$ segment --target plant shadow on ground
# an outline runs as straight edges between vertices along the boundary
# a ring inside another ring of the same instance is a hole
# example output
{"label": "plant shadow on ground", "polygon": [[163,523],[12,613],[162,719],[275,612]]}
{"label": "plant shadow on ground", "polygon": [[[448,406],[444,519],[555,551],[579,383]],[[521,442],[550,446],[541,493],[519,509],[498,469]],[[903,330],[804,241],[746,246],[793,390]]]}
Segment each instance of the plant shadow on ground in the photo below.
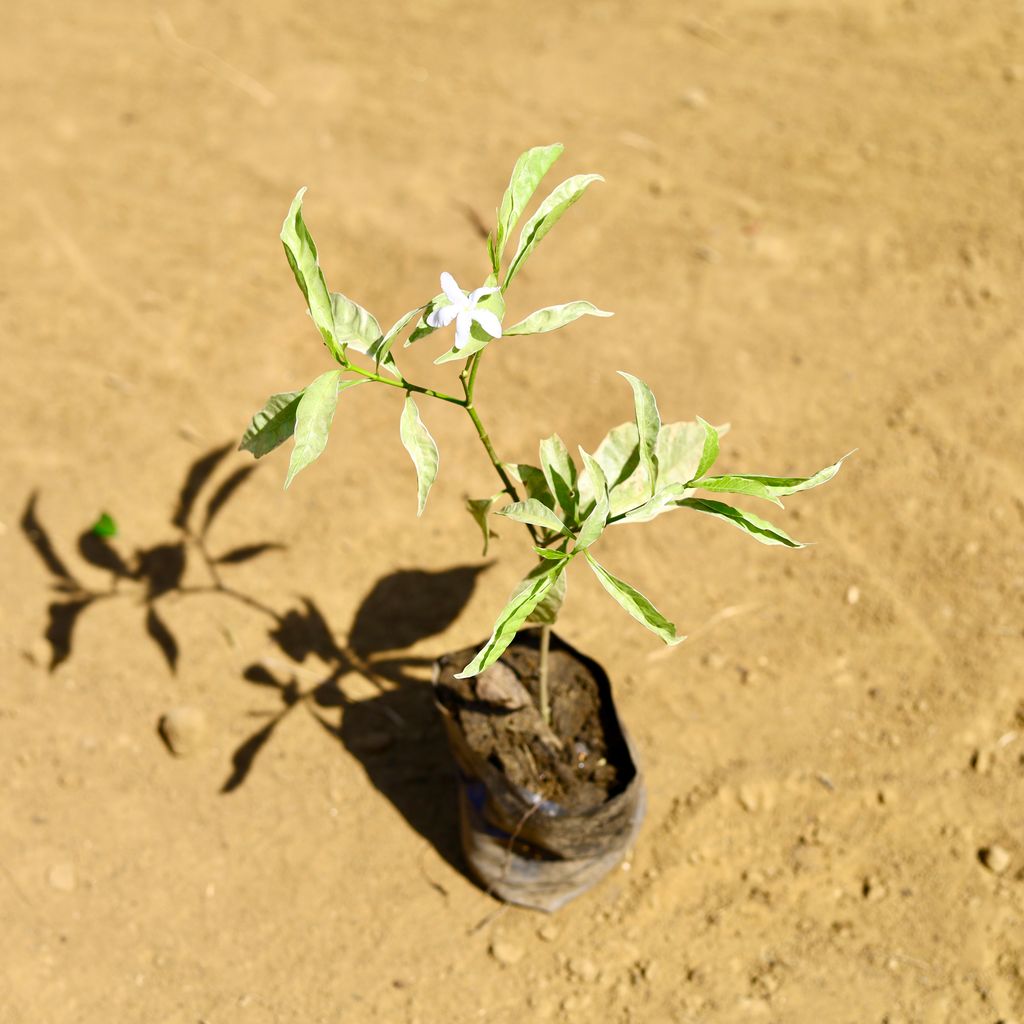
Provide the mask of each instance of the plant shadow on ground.
{"label": "plant shadow on ground", "polygon": [[[113,540],[89,527],[78,536],[77,549],[85,562],[110,574],[106,588],[96,589],[83,584],[59,553],[37,513],[38,493],[30,495],[19,525],[48,571],[58,597],[50,603],[44,637],[49,647],[51,671],[71,657],[75,625],[87,609],[112,599],[135,599],[145,610],[144,627],[172,672],[176,672],[181,645],[158,610],[162,597],[212,593],[241,603],[270,620],[269,637],[277,652],[248,666],[242,676],[249,684],[276,692],[281,704],[275,711],[250,713],[267,720],[233,752],[231,770],[220,791],[231,794],[246,781],[260,753],[286,718],[299,706],[361,763],[370,781],[457,871],[466,872],[459,850],[454,765],[445,740],[428,676],[432,660],[404,653],[416,643],[444,631],[462,613],[486,565],[460,566],[440,571],[400,570],[378,580],[360,604],[344,642],[336,634],[312,598],[300,595],[295,605],[280,612],[225,582],[223,570],[284,546],[268,542],[249,544],[212,554],[208,535],[215,518],[257,467],[249,464],[230,473],[212,491],[200,516],[196,508],[199,496],[233,446],[228,444],[206,453],[192,464],[182,485],[170,520],[174,537],[125,555]],[[199,585],[184,583],[185,569],[192,559],[203,566],[209,582]],[[345,683],[360,678],[362,697],[349,695]]]}

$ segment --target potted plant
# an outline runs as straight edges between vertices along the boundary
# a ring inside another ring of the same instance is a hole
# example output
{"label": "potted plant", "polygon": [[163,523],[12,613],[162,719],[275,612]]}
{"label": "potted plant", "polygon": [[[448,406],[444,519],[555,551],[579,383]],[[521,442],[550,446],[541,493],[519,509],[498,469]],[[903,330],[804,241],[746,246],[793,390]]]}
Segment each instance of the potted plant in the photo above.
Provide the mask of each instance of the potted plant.
{"label": "potted plant", "polygon": [[[621,371],[632,392],[634,417],[611,429],[592,454],[580,448],[578,463],[557,434],[540,441],[538,465],[508,461],[497,454],[475,401],[478,372],[487,351],[505,339],[554,331],[586,316],[611,316],[583,299],[540,309],[507,326],[505,322],[507,292],[537,245],[599,175],[574,175],[557,186],[526,219],[513,254],[506,260],[507,244],[540,182],[564,148],[557,144],[530,149],[518,158],[497,213],[497,226],[488,239],[488,273],[480,286],[467,292],[447,272],[440,275],[441,293],[401,316],[386,332],[369,312],[343,294],[329,291],[302,213],[303,189],[293,201],[280,233],[289,263],[334,365],[302,390],[272,395],[245,431],[240,447],[260,458],[294,436],[285,487],[324,450],[337,403],[345,390],[369,383],[380,385],[400,402],[399,435],[416,469],[418,515],[423,513],[439,464],[438,449],[421,416],[420,404],[440,400],[463,408],[501,485],[493,495],[466,502],[489,550],[491,515],[522,523],[534,562],[497,617],[490,637],[480,645],[439,658],[435,668],[436,698],[460,772],[463,845],[470,867],[492,892],[511,902],[551,911],[591,885],[619,862],[634,836],[644,812],[643,785],[627,735],[617,717],[607,676],[596,662],[580,654],[551,632],[566,595],[567,570],[574,563],[585,564],[621,609],[671,646],[685,639],[643,594],[605,569],[594,551],[608,528],[647,522],[666,512],[689,508],[727,522],[761,543],[796,548],[803,546],[765,519],[721,501],[723,493],[753,497],[781,506],[782,497],[826,483],[840,469],[843,459],[810,476],[796,478],[749,474],[711,474],[724,430],[704,421],[662,423],[654,394],[641,379]],[[447,346],[434,363],[456,363],[459,372],[450,392],[422,386],[406,378],[395,356],[396,342],[421,343],[437,334]]]}

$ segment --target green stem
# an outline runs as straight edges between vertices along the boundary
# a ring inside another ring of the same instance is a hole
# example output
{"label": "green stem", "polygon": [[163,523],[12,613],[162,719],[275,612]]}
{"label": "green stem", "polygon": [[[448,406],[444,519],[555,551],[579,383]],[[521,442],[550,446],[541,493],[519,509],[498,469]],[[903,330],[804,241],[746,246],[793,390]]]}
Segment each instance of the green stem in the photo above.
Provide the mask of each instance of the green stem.
{"label": "green stem", "polygon": [[[498,456],[473,402],[476,379],[482,350],[471,356],[460,376],[465,394],[464,406],[490,459],[503,485],[504,490],[515,503],[521,500],[512,480]],[[535,545],[542,541],[540,535],[532,524],[525,524]]]}
{"label": "green stem", "polygon": [[373,372],[365,370],[347,361],[343,368],[352,371],[369,380],[381,383],[410,392],[418,393],[460,406],[466,406],[466,400],[428,388],[411,383],[403,378],[399,379],[389,378]]}
{"label": "green stem", "polygon": [[546,725],[551,725],[551,715],[549,689],[549,652],[551,629],[550,624],[543,624],[541,628],[539,662],[539,710]]}

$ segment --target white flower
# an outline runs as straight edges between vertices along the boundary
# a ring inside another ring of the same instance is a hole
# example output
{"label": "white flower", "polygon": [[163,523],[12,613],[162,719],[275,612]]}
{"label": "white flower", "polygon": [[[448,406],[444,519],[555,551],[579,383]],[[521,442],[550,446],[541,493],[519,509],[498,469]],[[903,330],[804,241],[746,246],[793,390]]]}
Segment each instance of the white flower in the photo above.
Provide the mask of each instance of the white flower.
{"label": "white flower", "polygon": [[499,291],[499,287],[484,287],[478,288],[468,294],[464,293],[450,273],[444,271],[440,276],[441,289],[451,304],[435,308],[425,320],[429,326],[436,328],[446,327],[454,320],[456,325],[454,349],[460,350],[468,343],[472,324],[475,320],[487,334],[496,339],[502,336],[501,324],[497,316],[490,310],[479,308],[478,303],[483,296]]}

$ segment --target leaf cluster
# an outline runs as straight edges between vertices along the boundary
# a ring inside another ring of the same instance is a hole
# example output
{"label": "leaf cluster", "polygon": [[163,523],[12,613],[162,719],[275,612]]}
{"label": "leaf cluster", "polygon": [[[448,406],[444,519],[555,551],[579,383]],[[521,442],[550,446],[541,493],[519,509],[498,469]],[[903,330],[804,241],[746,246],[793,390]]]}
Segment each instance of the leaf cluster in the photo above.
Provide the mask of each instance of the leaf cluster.
{"label": "leaf cluster", "polygon": [[[417,513],[422,515],[439,466],[439,452],[413,396],[424,396],[464,407],[503,486],[493,496],[467,500],[466,508],[482,531],[485,555],[494,534],[490,522],[495,515],[526,525],[538,561],[514,591],[496,621],[491,637],[461,675],[473,676],[495,662],[524,623],[554,623],[566,596],[566,568],[581,555],[607,593],[630,615],[670,645],[685,639],[645,596],[596,560],[592,549],[609,526],[648,522],[667,512],[686,508],[723,520],[763,544],[800,548],[802,544],[768,521],[720,500],[723,494],[759,498],[781,507],[783,497],[821,485],[836,475],[844,459],[805,478],[731,473],[711,476],[725,429],[701,420],[663,424],[653,391],[641,379],[622,371],[633,393],[634,418],[611,429],[592,454],[579,448],[579,464],[557,434],[540,441],[538,465],[503,462],[497,455],[474,403],[474,389],[481,357],[496,340],[474,320],[460,348],[453,344],[434,363],[462,362],[459,396],[416,385],[404,376],[395,358],[395,344],[406,332],[405,347],[432,336],[454,317],[433,315],[452,301],[450,279],[444,291],[402,315],[385,333],[374,316],[346,296],[328,290],[315,245],[302,217],[303,190],[298,191],[280,232],[289,264],[306,301],[308,311],[336,365],[302,390],[273,395],[253,418],[240,445],[259,458],[294,436],[285,487],[324,451],[339,397],[347,389],[370,381],[404,391],[398,433],[413,462],[417,478]],[[511,258],[504,257],[513,230],[525,214],[543,178],[563,151],[561,144],[531,148],[519,157],[496,213],[496,227],[487,240],[489,271],[482,288],[467,295],[467,305],[497,317],[503,338],[548,333],[585,316],[610,317],[587,300],[577,300],[539,309],[505,328],[507,291],[543,238],[600,176],[585,174],[571,176],[557,185],[525,220]]]}

